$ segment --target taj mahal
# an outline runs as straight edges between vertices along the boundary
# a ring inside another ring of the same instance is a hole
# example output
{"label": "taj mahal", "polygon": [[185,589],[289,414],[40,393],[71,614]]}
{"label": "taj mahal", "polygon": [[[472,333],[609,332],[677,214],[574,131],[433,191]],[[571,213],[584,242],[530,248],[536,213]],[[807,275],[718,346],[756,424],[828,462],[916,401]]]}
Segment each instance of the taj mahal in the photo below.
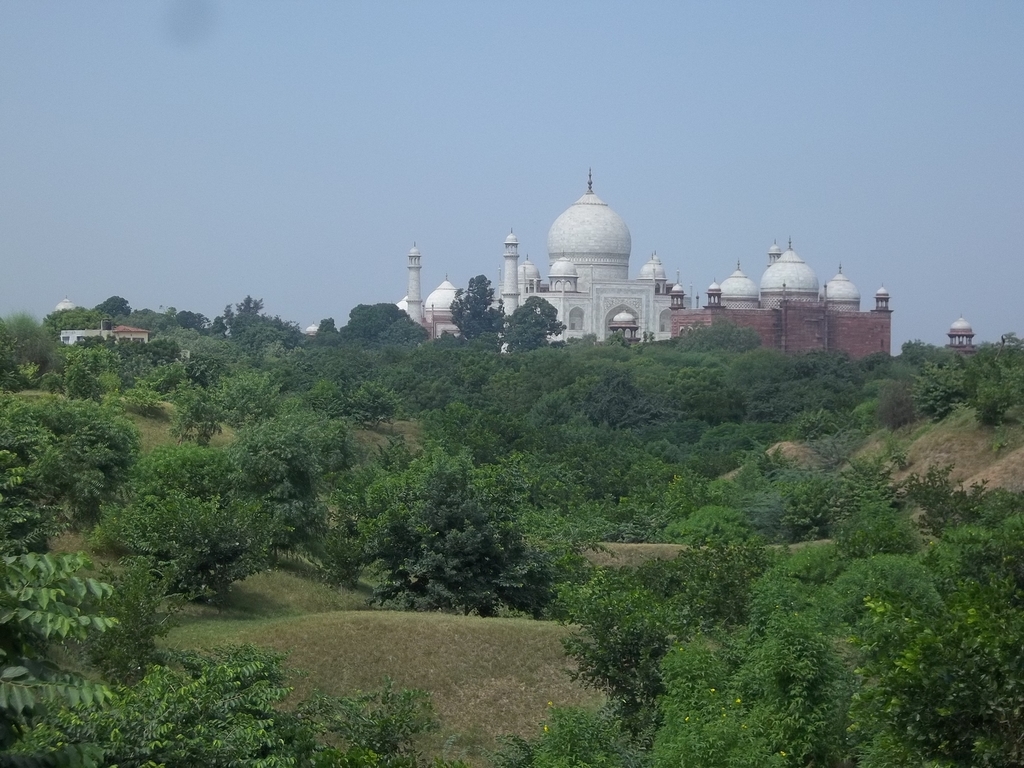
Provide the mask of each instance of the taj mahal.
{"label": "taj mahal", "polygon": [[[513,233],[505,238],[499,297],[508,315],[534,294],[553,305],[566,328],[561,338],[567,340],[591,335],[600,341],[620,332],[630,341],[671,339],[694,327],[726,321],[758,331],[763,345],[789,352],[833,349],[858,357],[877,352],[890,353],[891,317],[888,292],[884,287],[875,292],[873,309],[861,311],[861,293],[841,270],[822,286],[814,270],[794,251],[791,241],[786,251],[773,243],[759,284],[737,266],[721,284],[713,283],[705,290],[706,303],[699,307],[696,296],[688,296],[680,282],[669,282],[665,268],[656,253],[630,278],[631,234],[624,220],[594,192],[592,176],[588,176],[586,192],[555,219],[547,235],[547,276],[528,257],[520,264],[519,241]],[[459,332],[452,320],[451,308],[458,289],[446,279],[423,300],[420,288],[421,252],[414,246],[408,253],[408,283],[406,296],[397,304],[434,337]]]}

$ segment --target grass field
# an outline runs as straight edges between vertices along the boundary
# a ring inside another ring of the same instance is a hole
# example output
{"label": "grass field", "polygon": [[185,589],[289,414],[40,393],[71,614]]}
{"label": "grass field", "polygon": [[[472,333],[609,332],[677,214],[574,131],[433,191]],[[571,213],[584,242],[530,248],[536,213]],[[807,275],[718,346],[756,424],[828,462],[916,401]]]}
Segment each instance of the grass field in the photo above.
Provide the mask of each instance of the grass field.
{"label": "grass field", "polygon": [[570,680],[571,664],[562,651],[561,640],[568,630],[555,623],[516,618],[483,619],[436,613],[415,613],[369,610],[366,604],[367,591],[340,591],[281,570],[258,574],[236,585],[223,608],[189,607],[165,642],[169,647],[198,649],[238,643],[252,643],[288,653],[286,665],[297,698],[316,690],[338,695],[377,688],[387,675],[399,686],[429,691],[442,729],[423,744],[427,750],[475,761],[497,746],[500,734],[535,735],[548,710],[548,704],[598,706],[602,698]]}

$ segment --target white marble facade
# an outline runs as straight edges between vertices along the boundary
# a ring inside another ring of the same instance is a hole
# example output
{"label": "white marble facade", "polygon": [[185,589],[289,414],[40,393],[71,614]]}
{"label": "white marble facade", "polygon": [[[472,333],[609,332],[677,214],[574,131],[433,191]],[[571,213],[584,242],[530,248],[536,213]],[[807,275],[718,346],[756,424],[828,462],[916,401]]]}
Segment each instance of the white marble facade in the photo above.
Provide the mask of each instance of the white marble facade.
{"label": "white marble facade", "polygon": [[[588,180],[587,192],[555,220],[549,231],[547,242],[549,264],[545,274],[529,260],[519,263],[517,238],[510,234],[504,242],[504,277],[494,289],[509,314],[533,294],[553,304],[566,328],[562,338],[578,338],[592,334],[602,341],[609,336],[611,320],[625,311],[634,318],[638,337],[666,339],[671,337],[670,292],[674,286],[666,281],[665,269],[656,255],[644,265],[636,279],[629,278],[631,235],[623,219],[594,193],[592,180]],[[451,284],[446,281],[421,302],[419,290],[420,252],[414,248],[409,255],[409,275],[408,294],[398,305],[437,336],[450,328]]]}

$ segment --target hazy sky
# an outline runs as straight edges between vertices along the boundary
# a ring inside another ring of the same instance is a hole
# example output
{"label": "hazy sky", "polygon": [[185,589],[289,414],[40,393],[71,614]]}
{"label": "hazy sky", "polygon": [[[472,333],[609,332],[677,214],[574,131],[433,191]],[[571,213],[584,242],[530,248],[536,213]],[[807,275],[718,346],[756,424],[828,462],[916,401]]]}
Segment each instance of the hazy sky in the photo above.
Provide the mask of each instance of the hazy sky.
{"label": "hazy sky", "polygon": [[700,291],[731,273],[737,260],[758,281],[772,240],[792,243],[824,282],[842,265],[870,306],[872,293],[883,283],[892,295],[894,346],[914,337],[941,345],[949,324],[963,312],[982,341],[1024,329],[1024,3],[860,2],[535,2],[57,2],[1,0],[0,25],[0,315],[23,309],[41,318],[65,295],[87,307],[117,293],[137,307],[190,309],[212,317],[247,294],[264,298],[267,310],[305,326],[331,315],[342,325],[354,304],[401,300],[406,288],[406,252],[415,240],[422,251],[424,295],[448,275],[457,286],[481,272],[496,280],[504,238],[513,227],[521,246],[545,270],[547,227],[586,189],[587,168],[594,167],[594,190],[624,217],[633,235],[632,276],[655,249],[671,274]]}

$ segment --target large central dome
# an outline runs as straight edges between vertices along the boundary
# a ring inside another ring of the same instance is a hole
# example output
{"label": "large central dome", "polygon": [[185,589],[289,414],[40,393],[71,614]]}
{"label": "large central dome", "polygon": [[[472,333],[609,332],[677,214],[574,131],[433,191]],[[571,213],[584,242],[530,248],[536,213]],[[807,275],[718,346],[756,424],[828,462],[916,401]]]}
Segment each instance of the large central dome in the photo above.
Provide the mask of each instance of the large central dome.
{"label": "large central dome", "polygon": [[592,182],[588,181],[588,191],[558,217],[550,228],[547,243],[549,259],[552,263],[563,257],[569,260],[579,267],[589,267],[593,269],[579,269],[581,282],[590,282],[591,273],[595,279],[627,279],[631,246],[630,232],[623,219],[593,192]]}

